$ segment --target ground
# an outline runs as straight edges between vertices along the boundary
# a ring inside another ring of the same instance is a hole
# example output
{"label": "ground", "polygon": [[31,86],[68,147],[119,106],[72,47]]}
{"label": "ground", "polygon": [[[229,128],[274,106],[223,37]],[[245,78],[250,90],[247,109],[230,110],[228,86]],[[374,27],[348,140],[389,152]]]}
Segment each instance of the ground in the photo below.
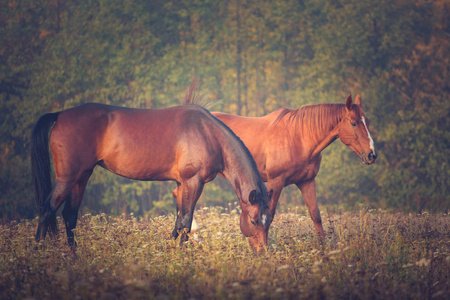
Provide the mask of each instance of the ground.
{"label": "ground", "polygon": [[78,246],[75,255],[67,246],[62,220],[58,218],[60,234],[54,239],[47,238],[38,244],[33,241],[38,219],[7,223],[0,226],[0,299],[6,299],[211,299],[424,299],[448,299],[450,294],[450,216],[446,214],[406,214],[364,209],[357,212],[345,212],[336,210],[332,213],[322,212],[326,239],[322,244],[316,236],[312,221],[302,210],[277,214],[270,230],[269,245],[264,254],[254,254],[239,229],[239,217],[236,210],[223,214],[219,208],[206,208],[195,212],[200,228],[198,241],[189,241],[182,247],[170,238],[175,219],[174,214],[145,220],[131,216],[112,217],[104,214],[81,216],[75,233]]}

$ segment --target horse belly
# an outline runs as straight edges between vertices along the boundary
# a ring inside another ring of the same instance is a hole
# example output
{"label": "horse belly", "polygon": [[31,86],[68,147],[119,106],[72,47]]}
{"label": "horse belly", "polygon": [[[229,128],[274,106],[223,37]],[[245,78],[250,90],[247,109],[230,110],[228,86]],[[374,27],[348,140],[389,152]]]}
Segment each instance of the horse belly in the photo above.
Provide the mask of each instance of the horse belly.
{"label": "horse belly", "polygon": [[102,153],[99,165],[109,170],[114,173],[127,178],[138,180],[172,180],[176,177],[173,170],[176,163],[176,157],[175,150],[173,145],[168,145],[164,147],[164,143],[148,140],[143,142],[129,141],[125,140],[117,143],[106,152],[108,153]]}
{"label": "horse belly", "polygon": [[317,175],[319,171],[320,165],[320,159],[312,162],[310,162],[300,165],[296,166],[292,175],[287,178],[286,183],[286,185],[294,184],[298,184],[300,183],[309,181],[314,179]]}

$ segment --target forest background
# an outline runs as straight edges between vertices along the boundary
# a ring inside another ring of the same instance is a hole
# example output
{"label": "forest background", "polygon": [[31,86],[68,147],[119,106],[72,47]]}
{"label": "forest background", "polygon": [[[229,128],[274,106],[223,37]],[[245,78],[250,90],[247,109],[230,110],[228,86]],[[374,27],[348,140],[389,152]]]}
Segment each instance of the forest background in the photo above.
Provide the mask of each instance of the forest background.
{"label": "forest background", "polygon": [[[450,204],[449,194],[450,130],[450,0],[396,0],[323,1],[315,0],[258,1],[244,0],[217,1],[211,0],[0,0],[0,218],[4,220],[35,217],[37,212],[30,172],[29,146],[31,129],[41,114],[65,109],[87,102],[95,102],[141,108],[162,108],[180,104],[193,77],[198,76],[203,97],[212,104],[211,110],[249,116],[261,116],[281,107],[297,108],[303,105],[331,102],[344,103],[347,96],[361,94],[366,114],[371,121],[370,129],[380,156],[375,165],[365,166],[355,154],[338,140],[323,151],[322,167],[317,179],[319,205],[340,205],[350,209],[361,205],[392,210],[449,212]],[[131,181],[96,167],[84,198],[82,212],[120,214],[125,211],[144,217],[176,212],[171,193],[176,183]],[[198,206],[235,206],[237,198],[230,185],[223,178],[207,184]],[[284,190],[277,208],[282,211],[303,205],[299,191],[290,186]]]}

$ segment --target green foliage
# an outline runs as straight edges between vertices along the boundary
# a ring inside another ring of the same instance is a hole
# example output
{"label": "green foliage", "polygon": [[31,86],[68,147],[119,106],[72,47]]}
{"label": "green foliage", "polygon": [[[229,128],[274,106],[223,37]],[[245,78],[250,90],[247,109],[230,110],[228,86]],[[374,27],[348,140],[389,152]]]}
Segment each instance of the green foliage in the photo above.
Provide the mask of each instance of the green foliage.
{"label": "green foliage", "polygon": [[[297,108],[302,105],[329,102],[343,102],[348,94],[362,94],[364,109],[371,122],[371,131],[380,155],[376,166],[364,167],[352,152],[337,141],[324,151],[322,167],[317,179],[319,200],[323,203],[341,203],[354,208],[360,203],[377,207],[412,211],[449,209],[450,148],[449,87],[449,1],[420,2],[403,0],[387,1],[318,1],[314,0],[265,2],[248,0],[230,1],[195,0],[185,1],[102,0],[92,1],[6,1],[2,2],[0,17],[0,206],[3,218],[29,217],[35,213],[29,169],[29,136],[33,125],[40,115],[88,102],[96,102],[133,107],[158,108],[179,105],[193,76],[199,76],[205,98],[216,104],[212,109],[257,117],[283,106]],[[140,215],[154,215],[175,211],[172,197],[173,183],[138,183],[97,170],[90,182],[82,208],[86,211],[120,214],[125,210]],[[234,191],[218,180],[207,185],[200,203],[227,206],[237,200]],[[282,196],[285,207],[299,206],[299,191],[289,188]]]}

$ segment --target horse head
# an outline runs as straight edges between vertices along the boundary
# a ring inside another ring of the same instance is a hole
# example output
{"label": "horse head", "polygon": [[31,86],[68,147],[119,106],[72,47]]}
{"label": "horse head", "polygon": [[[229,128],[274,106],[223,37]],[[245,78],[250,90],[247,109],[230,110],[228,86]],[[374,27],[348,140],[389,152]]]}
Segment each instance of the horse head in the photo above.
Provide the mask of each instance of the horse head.
{"label": "horse head", "polygon": [[370,122],[366,117],[363,111],[360,94],[356,96],[354,105],[351,95],[348,95],[346,102],[344,115],[339,125],[339,137],[341,141],[357,154],[361,157],[363,163],[370,165],[376,161],[377,155],[374,143],[369,131],[369,126]]}
{"label": "horse head", "polygon": [[243,203],[242,208],[242,212],[240,218],[240,227],[243,234],[248,237],[251,248],[256,252],[260,252],[264,251],[264,246],[267,246],[268,233],[269,227],[273,219],[273,215],[270,210],[268,204],[272,196],[273,190],[268,194],[261,193],[254,190],[250,194],[248,203]]}

